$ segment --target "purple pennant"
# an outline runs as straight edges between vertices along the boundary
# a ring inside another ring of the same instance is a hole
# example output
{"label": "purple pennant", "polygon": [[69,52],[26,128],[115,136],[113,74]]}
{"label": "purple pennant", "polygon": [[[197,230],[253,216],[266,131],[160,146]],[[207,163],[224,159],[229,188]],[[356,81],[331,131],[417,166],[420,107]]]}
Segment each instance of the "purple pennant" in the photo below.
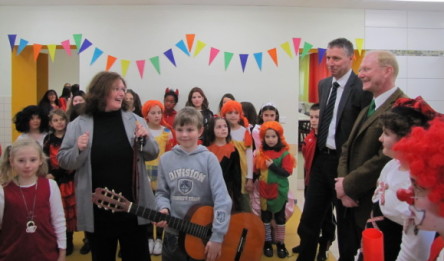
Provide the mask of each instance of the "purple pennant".
{"label": "purple pennant", "polygon": [[11,50],[12,52],[15,44],[16,38],[17,35],[15,34],[9,34],[8,36],[11,48]]}
{"label": "purple pennant", "polygon": [[85,39],[81,46],[81,47],[78,52],[78,54],[79,54],[91,46],[93,44],[87,39]]}
{"label": "purple pennant", "polygon": [[239,54],[240,59],[242,67],[242,70],[244,73],[246,65],[248,58],[249,55],[247,54]]}
{"label": "purple pennant", "polygon": [[318,48],[318,64],[320,64],[321,63],[326,52],[326,49],[324,48]]}
{"label": "purple pennant", "polygon": [[172,49],[170,49],[166,51],[165,50],[164,54],[175,67],[176,67],[176,65],[174,55]]}

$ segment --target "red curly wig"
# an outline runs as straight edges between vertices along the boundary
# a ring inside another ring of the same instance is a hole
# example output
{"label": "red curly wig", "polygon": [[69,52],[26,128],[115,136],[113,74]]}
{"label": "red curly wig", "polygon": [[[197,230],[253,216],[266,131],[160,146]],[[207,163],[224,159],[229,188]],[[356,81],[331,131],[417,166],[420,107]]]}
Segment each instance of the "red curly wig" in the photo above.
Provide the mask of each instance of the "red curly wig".
{"label": "red curly wig", "polygon": [[244,127],[248,128],[249,123],[247,118],[244,116],[242,106],[238,101],[232,100],[231,101],[227,101],[222,107],[221,112],[220,112],[222,117],[226,117],[226,115],[228,112],[235,111],[239,113],[239,115]]}
{"label": "red curly wig", "polygon": [[436,118],[430,122],[430,126],[427,130],[421,127],[414,127],[410,135],[401,139],[393,148],[397,152],[396,157],[402,162],[407,164],[410,169],[410,173],[415,179],[417,184],[427,190],[429,200],[437,204],[439,208],[439,215],[444,216],[444,118]]}

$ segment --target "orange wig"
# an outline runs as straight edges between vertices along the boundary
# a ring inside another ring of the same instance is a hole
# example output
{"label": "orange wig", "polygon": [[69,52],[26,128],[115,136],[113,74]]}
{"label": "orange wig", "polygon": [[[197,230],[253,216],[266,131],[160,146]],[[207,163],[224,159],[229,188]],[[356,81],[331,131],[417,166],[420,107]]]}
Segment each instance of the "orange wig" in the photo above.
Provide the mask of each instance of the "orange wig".
{"label": "orange wig", "polygon": [[232,100],[231,101],[227,101],[222,107],[221,111],[221,115],[222,117],[226,117],[226,114],[229,112],[235,111],[239,113],[240,119],[242,122],[244,127],[248,128],[249,123],[247,118],[244,116],[242,106],[238,101]]}

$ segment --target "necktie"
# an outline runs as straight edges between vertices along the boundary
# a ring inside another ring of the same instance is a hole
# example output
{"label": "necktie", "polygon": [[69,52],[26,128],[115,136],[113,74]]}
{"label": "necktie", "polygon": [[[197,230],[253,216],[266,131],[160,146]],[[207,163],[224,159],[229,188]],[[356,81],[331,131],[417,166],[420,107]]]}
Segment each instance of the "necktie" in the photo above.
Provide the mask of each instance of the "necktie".
{"label": "necktie", "polygon": [[367,117],[369,117],[375,112],[376,104],[375,106],[375,101],[373,98],[372,101],[370,105],[369,104],[369,109],[367,113]]}
{"label": "necktie", "polygon": [[318,134],[318,147],[321,149],[325,147],[326,147],[326,143],[327,139],[329,126],[332,119],[335,104],[337,93],[337,89],[340,85],[336,82],[333,83],[333,84],[331,93],[324,111]]}

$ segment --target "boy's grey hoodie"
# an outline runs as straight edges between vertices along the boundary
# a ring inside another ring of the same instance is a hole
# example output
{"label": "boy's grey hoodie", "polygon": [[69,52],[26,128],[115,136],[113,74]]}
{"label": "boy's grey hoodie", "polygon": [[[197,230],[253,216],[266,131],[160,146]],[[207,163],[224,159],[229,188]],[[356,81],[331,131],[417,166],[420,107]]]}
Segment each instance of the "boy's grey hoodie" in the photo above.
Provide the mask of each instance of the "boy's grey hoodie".
{"label": "boy's grey hoodie", "polygon": [[[215,155],[200,144],[193,152],[186,152],[180,145],[176,145],[171,151],[165,153],[160,159],[158,170],[158,185],[156,193],[156,202],[158,210],[163,209],[169,209],[170,215],[183,219],[190,208],[195,205],[209,205],[214,207],[214,217],[210,241],[221,243],[228,229],[232,204],[232,201],[228,193],[220,165]],[[166,229],[172,232],[172,227]]]}

